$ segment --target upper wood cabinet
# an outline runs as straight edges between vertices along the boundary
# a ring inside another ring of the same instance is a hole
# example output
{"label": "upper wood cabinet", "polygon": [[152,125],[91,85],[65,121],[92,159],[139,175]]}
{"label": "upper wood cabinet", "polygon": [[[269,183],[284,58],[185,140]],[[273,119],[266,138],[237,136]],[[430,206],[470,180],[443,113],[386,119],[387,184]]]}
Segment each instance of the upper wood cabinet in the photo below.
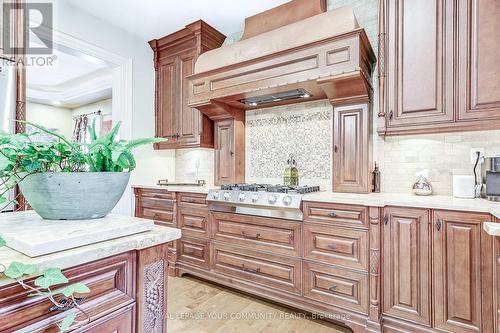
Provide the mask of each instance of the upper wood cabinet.
{"label": "upper wood cabinet", "polygon": [[358,105],[351,105],[334,107],[334,123],[333,185],[333,191],[341,192],[367,193],[371,192],[371,186],[370,167],[372,163],[371,158],[371,116],[369,104],[360,104]]}
{"label": "upper wood cabinet", "polygon": [[500,27],[500,3],[496,0],[425,0],[381,0],[381,12],[379,61],[380,121],[378,131],[383,135],[415,134],[473,130],[500,129],[500,49],[498,41],[498,31]]}
{"label": "upper wood cabinet", "polygon": [[459,36],[458,40],[459,46],[459,74],[458,78],[459,90],[459,95],[467,98],[460,98],[458,105],[459,112],[458,116],[459,120],[500,118],[500,40],[499,36],[500,26],[500,2],[496,0],[459,0]]}
{"label": "upper wood cabinet", "polygon": [[388,101],[388,116],[389,126],[398,126],[453,121],[453,19],[453,1],[449,0],[391,0],[388,10],[388,61],[387,65],[389,90]]}
{"label": "upper wood cabinet", "polygon": [[188,106],[189,92],[189,82],[186,77],[194,73],[194,67],[197,57],[204,52],[222,46],[225,36],[201,20],[189,25],[177,32],[159,39],[153,40],[149,42],[154,52],[155,84],[155,120],[156,136],[170,139],[166,142],[155,145],[155,149],[167,149],[201,147],[214,148],[213,122],[206,116],[196,109]]}
{"label": "upper wood cabinet", "polygon": [[449,332],[493,332],[493,311],[491,307],[493,294],[489,292],[482,295],[481,290],[489,289],[493,286],[486,287],[491,281],[493,242],[486,241],[488,236],[482,236],[482,222],[489,221],[491,217],[487,214],[479,214],[444,211],[434,211],[433,226],[433,268],[434,324],[436,328]]}
{"label": "upper wood cabinet", "polygon": [[431,325],[431,281],[430,210],[421,209],[394,207],[387,207],[385,211],[383,233],[383,271],[385,272],[383,280],[383,312],[389,315],[427,325]]}
{"label": "upper wood cabinet", "polygon": [[237,183],[242,183],[245,179],[245,130],[244,119],[229,119],[219,120],[215,122],[215,185],[219,185]]}

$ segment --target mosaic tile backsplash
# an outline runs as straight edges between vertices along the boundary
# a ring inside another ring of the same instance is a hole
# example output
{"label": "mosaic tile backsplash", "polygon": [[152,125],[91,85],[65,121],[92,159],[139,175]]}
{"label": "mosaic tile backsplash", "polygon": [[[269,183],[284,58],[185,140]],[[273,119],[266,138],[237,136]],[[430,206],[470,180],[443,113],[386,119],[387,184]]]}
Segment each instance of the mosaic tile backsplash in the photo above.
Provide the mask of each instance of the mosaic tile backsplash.
{"label": "mosaic tile backsplash", "polygon": [[294,155],[298,165],[302,182],[309,181],[309,183],[328,185],[331,181],[332,149],[332,109],[330,104],[324,101],[247,112],[246,119],[246,177],[248,182],[262,182],[277,183],[282,182],[283,173],[286,166],[286,162],[290,154]]}

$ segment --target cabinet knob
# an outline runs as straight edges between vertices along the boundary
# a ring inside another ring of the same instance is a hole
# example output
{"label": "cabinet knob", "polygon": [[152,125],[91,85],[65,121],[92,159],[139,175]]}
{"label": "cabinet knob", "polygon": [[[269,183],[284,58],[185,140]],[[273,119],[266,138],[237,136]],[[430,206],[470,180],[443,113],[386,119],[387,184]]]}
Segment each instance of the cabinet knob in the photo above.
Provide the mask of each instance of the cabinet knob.
{"label": "cabinet knob", "polygon": [[336,244],[329,244],[328,247],[333,250],[336,250]]}
{"label": "cabinet knob", "polygon": [[389,113],[389,119],[392,120],[393,120],[393,113],[392,109]]}
{"label": "cabinet knob", "polygon": [[386,215],[388,214],[384,215],[384,224],[387,225],[389,221],[388,215]]}
{"label": "cabinet knob", "polygon": [[333,286],[329,287],[330,292],[331,291],[335,291],[337,289],[337,285],[331,285]]}
{"label": "cabinet knob", "polygon": [[338,151],[338,146],[336,145],[334,145],[334,152],[337,153]]}
{"label": "cabinet knob", "polygon": [[338,216],[337,215],[335,212],[332,212],[328,213],[328,216],[333,218],[334,217]]}

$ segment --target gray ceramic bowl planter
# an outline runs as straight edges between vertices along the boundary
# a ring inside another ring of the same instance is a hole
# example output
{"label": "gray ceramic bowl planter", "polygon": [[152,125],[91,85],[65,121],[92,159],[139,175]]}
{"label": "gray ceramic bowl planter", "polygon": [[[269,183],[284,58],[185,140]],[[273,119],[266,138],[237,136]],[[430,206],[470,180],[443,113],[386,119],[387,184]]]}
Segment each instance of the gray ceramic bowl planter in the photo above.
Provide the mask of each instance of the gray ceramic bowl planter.
{"label": "gray ceramic bowl planter", "polygon": [[33,174],[25,178],[19,185],[22,193],[30,205],[42,218],[52,220],[80,220],[101,218],[109,214],[121,198],[127,186],[130,176],[129,172],[57,172],[53,173],[43,173]]}

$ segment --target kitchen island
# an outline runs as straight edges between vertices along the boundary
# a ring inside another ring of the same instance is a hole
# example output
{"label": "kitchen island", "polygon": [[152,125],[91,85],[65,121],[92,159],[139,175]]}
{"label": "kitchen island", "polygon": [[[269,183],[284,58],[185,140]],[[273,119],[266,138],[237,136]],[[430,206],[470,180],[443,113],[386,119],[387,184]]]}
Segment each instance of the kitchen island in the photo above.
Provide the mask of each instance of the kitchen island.
{"label": "kitchen island", "polygon": [[[167,304],[167,243],[180,238],[181,234],[179,229],[158,226],[154,226],[152,230],[40,256],[30,257],[7,247],[0,248],[0,263],[7,267],[14,261],[37,266],[37,273],[23,281],[32,287],[36,277],[47,268],[54,267],[62,269],[70,284],[81,282],[88,286],[92,292],[80,296],[85,298],[80,305],[91,320],[75,330],[79,332],[123,333],[128,332],[166,332]],[[74,309],[62,311],[52,307],[52,303],[43,297],[28,297],[31,291],[0,274],[0,332],[57,332],[57,324]],[[13,217],[27,219],[32,218],[42,224],[35,212],[0,214],[0,235],[2,229]],[[117,219],[143,223],[143,219],[108,216],[107,221]],[[60,221],[60,236],[65,235],[65,221]],[[86,316],[80,315],[76,320],[85,320]],[[33,233],[38,233],[37,228],[33,227]],[[55,298],[60,302],[62,294]]]}

